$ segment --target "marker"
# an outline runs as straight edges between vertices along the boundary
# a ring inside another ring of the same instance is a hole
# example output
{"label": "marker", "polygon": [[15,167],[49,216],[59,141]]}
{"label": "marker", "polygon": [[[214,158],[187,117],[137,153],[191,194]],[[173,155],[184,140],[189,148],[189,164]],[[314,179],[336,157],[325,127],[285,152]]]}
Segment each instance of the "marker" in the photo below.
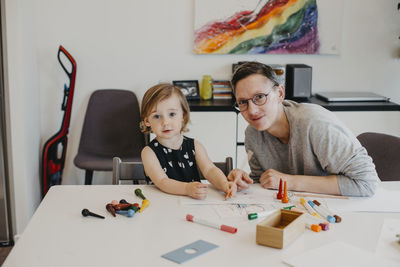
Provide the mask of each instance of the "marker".
{"label": "marker", "polygon": [[324,223],[326,224],[323,223],[318,224],[320,225],[323,231],[325,231],[329,230],[329,223]]}
{"label": "marker", "polygon": [[233,233],[232,234],[237,232],[237,228],[231,226],[223,225],[219,225],[215,223],[211,222],[201,219],[195,219],[193,215],[187,214],[186,216],[186,220],[188,221],[197,223],[214,228],[231,233]]}
{"label": "marker", "polygon": [[140,213],[144,210],[144,208],[148,207],[150,203],[148,199],[143,199],[142,204],[142,205],[139,210],[139,214]]}
{"label": "marker", "polygon": [[289,210],[291,211],[295,211],[296,212],[309,214],[307,213],[302,209],[296,208],[298,207],[294,207]]}
{"label": "marker", "polygon": [[129,209],[132,205],[132,204],[119,203],[119,204],[112,205],[115,210],[125,210]]}
{"label": "marker", "polygon": [[322,209],[327,213],[333,216],[334,218],[335,216],[336,222],[336,223],[340,223],[342,219],[341,218],[340,216],[334,214],[323,205],[316,200],[313,200],[313,204],[314,203]]}
{"label": "marker", "polygon": [[287,189],[287,182],[285,179],[284,184],[284,191],[281,201],[283,203],[288,203],[290,200],[288,196]]}
{"label": "marker", "polygon": [[322,228],[320,225],[312,224],[311,224],[306,221],[306,223],[305,223],[307,228],[315,232],[319,232],[323,229]]}
{"label": "marker", "polygon": [[252,213],[248,214],[248,218],[249,220],[253,220],[258,218],[265,217],[271,214],[277,210],[275,209],[276,210],[262,211],[264,212]]}
{"label": "marker", "polygon": [[116,216],[115,210],[112,204],[110,203],[106,205],[106,210],[111,213],[115,218]]}
{"label": "marker", "polygon": [[292,210],[290,209],[297,207],[294,205],[290,205],[292,206],[284,207],[282,208],[286,210]]}
{"label": "marker", "polygon": [[328,224],[330,223],[325,220],[321,218],[318,218],[307,213],[305,213],[306,217],[306,220],[314,223],[315,224]]}
{"label": "marker", "polygon": [[300,198],[300,202],[306,209],[310,214],[318,218],[320,218],[320,217],[316,211],[315,213],[315,210],[306,202],[304,198]]}
{"label": "marker", "polygon": [[308,201],[308,204],[317,212],[324,218],[329,222],[331,223],[335,223],[336,221],[335,217],[332,216],[322,210],[321,208],[311,201]]}
{"label": "marker", "polygon": [[98,218],[105,219],[105,217],[94,213],[89,211],[88,209],[83,209],[82,212],[81,212],[84,217],[91,216]]}
{"label": "marker", "polygon": [[[112,205],[115,210],[123,210],[139,208],[139,204],[137,203],[120,203],[118,204]],[[136,208],[133,208],[134,207]]]}
{"label": "marker", "polygon": [[283,194],[282,193],[282,178],[280,178],[279,187],[279,189],[276,197],[278,198],[276,199],[282,199]]}
{"label": "marker", "polygon": [[147,198],[143,195],[143,194],[140,188],[138,188],[134,191],[136,195],[144,200],[145,199]]}
{"label": "marker", "polygon": [[124,215],[128,217],[133,217],[135,213],[136,212],[132,209],[127,209],[129,210],[117,210],[115,211],[117,214]]}
{"label": "marker", "polygon": [[329,230],[329,222],[327,222],[324,220],[320,218],[318,218],[307,213],[305,213],[305,218],[306,222],[310,224],[310,225],[314,224],[315,225],[319,225],[323,231]]}
{"label": "marker", "polygon": [[227,199],[232,197],[232,187],[233,186],[229,185],[228,191],[227,191],[225,196],[225,200],[227,200]]}

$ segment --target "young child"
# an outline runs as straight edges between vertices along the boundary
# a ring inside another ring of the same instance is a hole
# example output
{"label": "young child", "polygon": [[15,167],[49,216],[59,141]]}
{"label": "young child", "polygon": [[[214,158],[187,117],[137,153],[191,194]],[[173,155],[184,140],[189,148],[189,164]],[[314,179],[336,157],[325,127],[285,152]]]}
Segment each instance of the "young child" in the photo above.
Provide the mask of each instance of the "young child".
{"label": "young child", "polygon": [[186,126],[189,121],[190,112],[188,104],[185,97],[179,88],[170,84],[159,84],[149,89],[145,94],[142,101],[141,110],[141,130],[146,133],[152,131],[156,137],[150,144],[143,149],[141,155],[146,175],[150,178],[159,189],[167,193],[179,195],[186,195],[196,199],[202,199],[206,198],[207,192],[207,185],[200,182],[198,168],[206,179],[217,188],[226,193],[226,198],[236,194],[237,188],[235,182],[229,182],[223,172],[215,166],[208,156],[204,147],[197,141],[182,134],[186,130]]}

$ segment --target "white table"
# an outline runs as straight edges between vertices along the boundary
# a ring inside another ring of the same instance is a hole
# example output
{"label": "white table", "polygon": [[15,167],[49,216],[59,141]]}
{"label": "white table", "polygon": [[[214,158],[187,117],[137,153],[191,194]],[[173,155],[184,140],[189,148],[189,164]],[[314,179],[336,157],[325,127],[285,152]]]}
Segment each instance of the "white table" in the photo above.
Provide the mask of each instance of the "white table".
{"label": "white table", "polygon": [[[384,217],[400,219],[400,213],[351,213],[341,214],[344,222],[334,225],[330,231],[316,233],[307,230],[288,247],[282,250],[257,245],[255,241],[256,225],[261,220],[251,221],[243,219],[222,222],[226,224],[238,227],[236,235],[185,221],[185,214],[190,213],[212,221],[221,221],[215,212],[210,212],[210,208],[205,206],[181,205],[178,196],[165,194],[153,186],[120,185],[88,186],[75,186],[66,185],[52,187],[38,208],[24,232],[10,253],[3,266],[7,267],[28,266],[32,267],[91,266],[176,266],[179,265],[160,257],[164,254],[200,239],[218,245],[219,247],[183,264],[187,266],[287,266],[281,261],[285,255],[294,255],[336,240],[345,242],[371,252],[375,250]],[[112,217],[105,209],[105,205],[113,200],[125,199],[130,202],[141,202],[134,194],[134,189],[141,187],[145,195],[150,201],[150,206],[132,219],[124,216]],[[91,217],[84,218],[81,214],[82,208],[87,208],[93,212],[104,215],[104,220]],[[400,190],[400,182],[382,183],[392,190]]]}

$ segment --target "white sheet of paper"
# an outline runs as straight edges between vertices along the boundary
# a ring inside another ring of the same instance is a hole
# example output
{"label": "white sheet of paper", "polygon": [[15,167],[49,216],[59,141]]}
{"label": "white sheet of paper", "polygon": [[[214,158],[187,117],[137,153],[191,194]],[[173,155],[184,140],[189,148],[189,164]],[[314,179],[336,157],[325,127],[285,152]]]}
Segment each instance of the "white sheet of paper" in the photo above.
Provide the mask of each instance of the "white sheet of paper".
{"label": "white sheet of paper", "polygon": [[335,242],[313,249],[309,250],[299,255],[291,257],[284,257],[283,261],[291,266],[302,267],[318,267],[322,266],[327,267],[348,266],[373,267],[379,266],[392,267],[398,266],[398,262],[383,258],[377,255],[342,242]]}
{"label": "white sheet of paper", "polygon": [[381,232],[376,251],[378,254],[383,256],[386,258],[394,260],[400,263],[400,247],[399,238],[396,237],[397,234],[400,234],[400,219],[390,219],[386,218],[388,219],[384,219]]}
{"label": "white sheet of paper", "polygon": [[264,204],[265,205],[259,204],[229,204],[231,205],[223,204],[213,204],[211,206],[221,219],[234,218],[241,218],[246,221],[248,221],[248,214],[253,213],[261,212],[274,209],[272,205]]}
{"label": "white sheet of paper", "polygon": [[267,190],[261,187],[253,187],[239,192],[234,196],[226,200],[225,199],[225,193],[216,189],[216,188],[209,184],[206,199],[201,200],[195,199],[185,196],[180,197],[181,204],[186,205],[199,205],[222,204],[263,204],[270,203],[274,201],[275,190]]}
{"label": "white sheet of paper", "polygon": [[373,197],[351,197],[347,200],[348,199],[325,199],[326,202],[329,208],[333,211],[343,212],[347,211],[354,212],[400,212],[400,194],[396,191],[389,190],[379,187]]}

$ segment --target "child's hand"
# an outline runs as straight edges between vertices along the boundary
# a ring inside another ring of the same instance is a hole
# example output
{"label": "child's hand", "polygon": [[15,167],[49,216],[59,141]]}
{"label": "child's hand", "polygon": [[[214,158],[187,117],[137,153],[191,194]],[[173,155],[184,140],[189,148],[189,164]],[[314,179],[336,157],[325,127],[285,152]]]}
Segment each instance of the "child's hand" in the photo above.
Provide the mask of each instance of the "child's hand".
{"label": "child's hand", "polygon": [[198,199],[205,199],[207,195],[207,185],[199,182],[189,182],[191,183],[187,183],[186,188],[187,195],[193,198]]}
{"label": "child's hand", "polygon": [[226,191],[225,189],[225,195],[226,193],[225,199],[227,199],[231,197],[236,195],[237,191],[237,184],[234,182],[228,182],[228,187]]}

